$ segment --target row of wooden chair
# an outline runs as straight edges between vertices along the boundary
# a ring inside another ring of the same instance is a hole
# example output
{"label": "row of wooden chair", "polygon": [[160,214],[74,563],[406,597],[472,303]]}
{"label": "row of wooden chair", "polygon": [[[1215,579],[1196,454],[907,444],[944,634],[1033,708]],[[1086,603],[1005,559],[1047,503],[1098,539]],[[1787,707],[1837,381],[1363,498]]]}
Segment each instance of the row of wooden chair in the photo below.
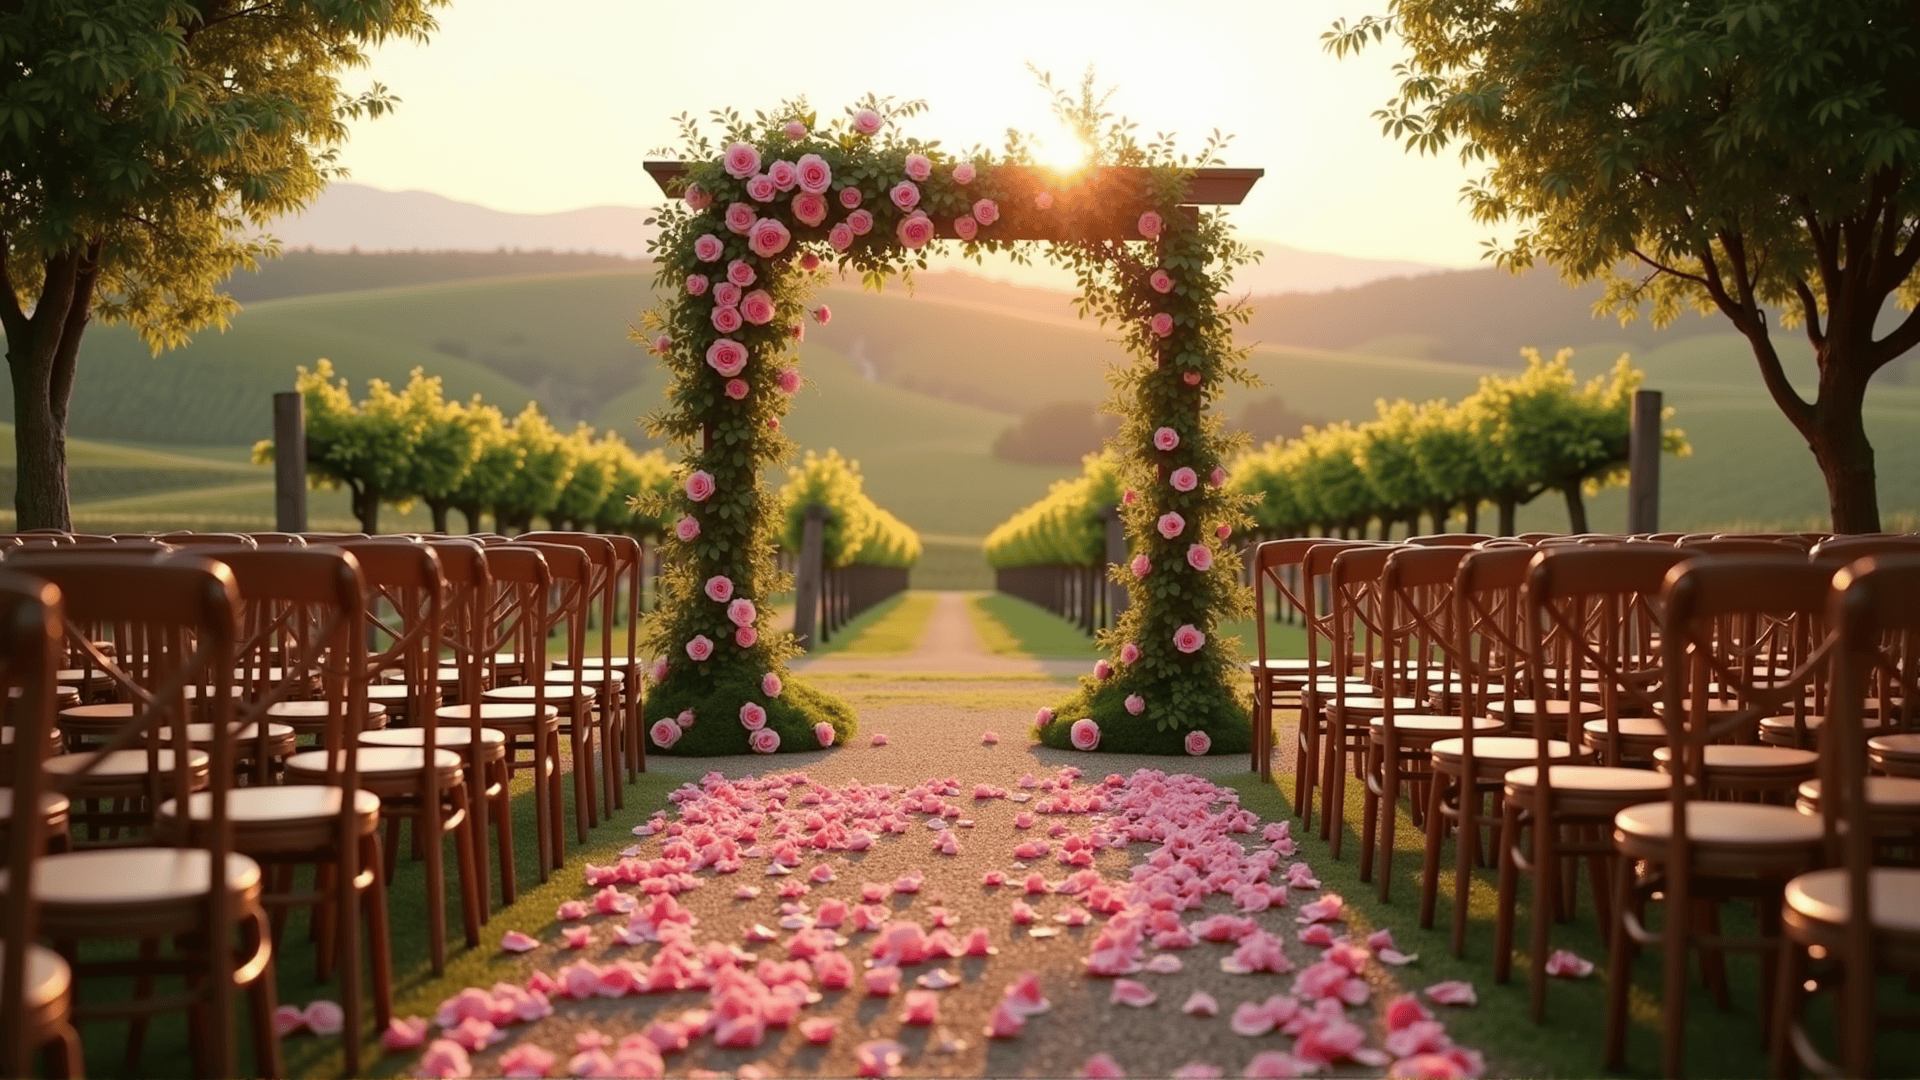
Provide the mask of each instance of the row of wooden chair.
{"label": "row of wooden chair", "polygon": [[[1262,543],[1254,554],[1261,659],[1255,662],[1255,769],[1269,771],[1275,707],[1297,708],[1295,811],[1311,823],[1317,790],[1321,830],[1338,856],[1348,775],[1364,782],[1361,869],[1388,899],[1398,794],[1412,789],[1414,821],[1426,831],[1420,919],[1434,921],[1444,837],[1455,836],[1453,952],[1465,950],[1467,888],[1488,831],[1500,869],[1494,970],[1503,981],[1509,972],[1518,876],[1535,876],[1531,960],[1534,1016],[1544,1015],[1550,921],[1572,916],[1576,858],[1589,865],[1596,911],[1610,937],[1615,976],[1605,1056],[1616,1066],[1624,1053],[1627,968],[1634,948],[1668,943],[1670,981],[1684,978],[1684,944],[1700,946],[1710,983],[1724,997],[1723,954],[1736,948],[1763,951],[1763,989],[1773,993],[1780,891],[1789,870],[1812,869],[1832,847],[1819,819],[1837,782],[1824,779],[1827,718],[1843,705],[1831,667],[1839,650],[1829,615],[1836,570],[1861,556],[1920,554],[1920,539],[1905,537],[1813,538],[1796,535],[1757,537],[1420,538],[1398,545],[1304,539]],[[1920,762],[1920,734],[1912,733],[1913,636],[1897,637],[1866,696],[1873,760],[1891,773]],[[1909,853],[1920,836],[1920,780],[1881,778],[1870,784],[1882,841]],[[1269,595],[1296,611],[1309,632],[1306,659],[1271,659],[1265,638]],[[1736,942],[1718,935],[1714,899],[1738,894],[1758,900],[1761,937]],[[1666,867],[1714,868],[1726,841],[1737,844],[1736,874],[1679,875],[1705,890],[1690,908],[1688,886],[1673,887]],[[1679,982],[1668,986],[1667,1071],[1678,1072],[1685,1000]],[[1652,896],[1665,896],[1671,932],[1648,933],[1638,915]]]}
{"label": "row of wooden chair", "polygon": [[[273,949],[291,909],[313,908],[319,977],[340,973],[348,1072],[359,1071],[362,939],[368,953],[374,1029],[391,1019],[391,969],[385,893],[404,820],[426,865],[429,955],[437,973],[446,962],[442,836],[451,836],[465,943],[475,947],[489,905],[488,828],[497,833],[502,901],[513,901],[515,872],[508,787],[516,770],[534,773],[539,877],[564,860],[562,736],[570,738],[577,836],[620,804],[623,777],[644,769],[637,660],[614,653],[612,626],[623,594],[629,621],[637,616],[638,546],[626,538],[557,533],[477,538],[205,534],[101,538],[42,533],[0,538],[0,565],[63,632],[45,648],[53,668],[9,663],[9,879],[36,881],[31,897],[7,892],[7,956],[64,960],[63,973],[136,975],[134,999],[84,1007],[79,1019],[129,1019],[128,1059],[137,1061],[148,1015],[185,1007],[193,1023],[197,1072],[234,1075],[227,1000],[239,989],[249,995],[256,1072],[279,1073],[273,1028]],[[7,1048],[9,1065],[39,1044],[59,1047],[54,1071],[78,1074],[70,989],[46,1026]],[[81,945],[94,937],[138,941],[139,960],[101,964]],[[155,978],[186,975],[189,994],[155,995]],[[227,890],[209,889],[206,866],[229,866]],[[7,994],[47,985],[8,970]],[[588,657],[588,609],[601,623],[599,647]],[[563,667],[549,665],[547,641],[557,633]],[[60,951],[26,949],[44,938]]]}

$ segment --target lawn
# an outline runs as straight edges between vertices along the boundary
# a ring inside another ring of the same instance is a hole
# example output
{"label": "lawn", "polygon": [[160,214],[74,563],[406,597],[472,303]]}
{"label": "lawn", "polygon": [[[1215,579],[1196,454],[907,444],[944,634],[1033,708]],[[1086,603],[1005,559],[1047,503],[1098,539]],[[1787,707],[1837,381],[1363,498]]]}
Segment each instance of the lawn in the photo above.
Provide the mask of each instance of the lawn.
{"label": "lawn", "polygon": [[1098,654],[1091,639],[1072,624],[1027,601],[999,593],[983,593],[970,597],[968,610],[977,634],[987,651],[996,655],[1050,659],[1092,659]]}
{"label": "lawn", "polygon": [[934,608],[935,598],[931,592],[909,591],[891,597],[849,621],[827,641],[809,650],[809,656],[859,656],[874,657],[903,655],[912,651],[921,639]]}

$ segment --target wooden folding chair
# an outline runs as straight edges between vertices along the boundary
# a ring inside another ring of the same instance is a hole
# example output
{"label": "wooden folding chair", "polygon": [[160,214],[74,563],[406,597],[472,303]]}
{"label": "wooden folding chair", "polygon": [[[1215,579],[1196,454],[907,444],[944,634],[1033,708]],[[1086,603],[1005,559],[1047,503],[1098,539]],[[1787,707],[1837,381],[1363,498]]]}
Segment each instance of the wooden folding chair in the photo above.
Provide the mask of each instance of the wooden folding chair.
{"label": "wooden folding chair", "polygon": [[[1265,780],[1271,780],[1271,760],[1274,748],[1274,711],[1284,694],[1292,705],[1299,706],[1299,693],[1311,675],[1330,670],[1329,662],[1321,661],[1317,668],[1307,659],[1274,657],[1268,645],[1268,589],[1273,590],[1273,618],[1290,611],[1304,619],[1307,607],[1303,589],[1297,580],[1305,554],[1321,541],[1310,537],[1266,541],[1255,547],[1250,568],[1254,580],[1257,656],[1249,665],[1254,687],[1256,719],[1251,751],[1253,770]],[[1308,724],[1299,724],[1297,755],[1300,761],[1310,761],[1314,753],[1308,748]],[[1298,761],[1296,767],[1295,814],[1302,814],[1301,792],[1312,787],[1300,780]]]}
{"label": "wooden folding chair", "polygon": [[[529,656],[521,656],[524,685],[516,687],[497,686],[485,694],[485,700],[524,703],[535,699],[558,706],[562,733],[569,737],[574,792],[577,841],[584,844],[590,828],[597,824],[595,766],[602,735],[592,716],[597,694],[594,686],[585,681],[583,665],[587,602],[592,579],[592,563],[587,553],[575,546],[515,540],[513,545],[541,552],[556,595],[542,628],[543,649],[545,636],[559,630],[563,635],[561,664],[555,671],[527,663]],[[556,845],[556,869],[562,860]]]}
{"label": "wooden folding chair", "polygon": [[[1323,771],[1323,829],[1329,833],[1331,856],[1340,857],[1344,832],[1345,784],[1349,772],[1362,778],[1371,746],[1371,722],[1390,708],[1412,713],[1422,704],[1416,697],[1399,696],[1400,681],[1409,671],[1389,669],[1379,660],[1380,683],[1375,693],[1352,694],[1350,680],[1357,673],[1373,672],[1385,638],[1379,580],[1389,557],[1400,548],[1385,544],[1344,549],[1334,556],[1328,577],[1336,642],[1347,643],[1335,655],[1333,694],[1327,709],[1327,739]],[[1424,678],[1424,660],[1413,678]],[[1363,845],[1363,862],[1369,857]]]}
{"label": "wooden folding chair", "polygon": [[564,799],[559,766],[559,706],[548,701],[548,685],[543,677],[517,687],[506,684],[530,672],[545,673],[549,599],[554,579],[542,552],[535,546],[500,543],[484,546],[483,553],[493,588],[484,611],[483,635],[475,649],[484,666],[486,688],[479,706],[483,723],[506,734],[509,775],[526,767],[533,771],[538,876],[541,882],[564,862]]}
{"label": "wooden folding chair", "polygon": [[[614,810],[624,806],[624,790],[621,779],[626,734],[624,697],[627,687],[625,671],[614,663],[613,629],[621,563],[611,538],[586,533],[557,531],[524,533],[516,542],[549,543],[578,548],[587,558],[587,581],[581,601],[586,610],[599,609],[600,632],[598,646],[589,648],[583,640],[579,662],[581,679],[593,689],[592,708],[588,715],[593,726],[593,740],[598,744],[603,816],[611,816]],[[550,672],[557,677],[566,674],[567,668]]]}

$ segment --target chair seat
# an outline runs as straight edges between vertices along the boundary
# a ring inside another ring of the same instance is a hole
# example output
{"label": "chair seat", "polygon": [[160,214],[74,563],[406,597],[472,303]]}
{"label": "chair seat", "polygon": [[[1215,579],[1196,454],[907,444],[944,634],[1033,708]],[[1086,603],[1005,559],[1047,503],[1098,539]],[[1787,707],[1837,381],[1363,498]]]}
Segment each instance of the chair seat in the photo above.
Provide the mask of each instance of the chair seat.
{"label": "chair seat", "polygon": [[[75,794],[98,796],[118,795],[135,796],[145,795],[148,772],[148,754],[144,749],[127,749],[106,753],[98,766],[78,776],[95,754],[90,752],[57,755],[45,761],[45,768],[52,773],[75,776],[72,789]],[[210,771],[210,757],[206,752],[196,749],[189,752],[188,765],[195,787],[206,784]],[[175,767],[174,751],[167,749],[156,750],[155,762],[160,773],[171,773]]]}
{"label": "chair seat", "polygon": [[[1868,805],[1873,811],[1893,811],[1909,817],[1920,815],[1920,779],[1906,777],[1870,776],[1865,778],[1865,793]],[[1820,802],[1821,782],[1817,777],[1800,782],[1797,789],[1798,796],[1808,809],[1817,812]]]}
{"label": "chair seat", "polygon": [[[1576,702],[1559,699],[1550,699],[1544,702],[1546,714],[1553,717],[1564,717],[1576,710],[1583,717],[1603,717],[1603,708],[1597,703],[1585,700]],[[1488,714],[1496,716],[1504,714],[1529,718],[1539,715],[1541,703],[1529,696],[1509,699],[1490,708]]]}
{"label": "chair seat", "polygon": [[[1558,809],[1568,813],[1595,816],[1608,815],[1632,805],[1664,797],[1671,786],[1672,776],[1643,769],[1568,764],[1549,766],[1551,796]],[[1537,764],[1510,769],[1504,777],[1507,798],[1530,798],[1537,787],[1539,771]]]}
{"label": "chair seat", "polygon": [[[208,851],[196,848],[147,847],[87,850],[45,856],[34,863],[33,889],[40,904],[41,932],[49,937],[139,937],[198,925],[211,882],[212,859]],[[258,902],[262,881],[260,867],[250,856],[230,852],[225,859],[225,885],[237,902],[233,910],[239,915]],[[7,887],[4,872],[0,872],[0,891]]]}
{"label": "chair seat", "polygon": [[113,702],[74,706],[59,710],[56,719],[56,725],[71,736],[82,738],[98,738],[113,734],[133,717],[133,706],[129,703]]}
{"label": "chair seat", "polygon": [[[64,752],[66,744],[64,734],[57,726],[47,730],[47,741],[42,751],[42,757],[52,756]],[[10,725],[0,728],[0,755],[5,755],[10,755],[15,740],[16,728]],[[8,756],[4,760],[12,760]]]}
{"label": "chair seat", "polygon": [[[362,782],[371,787],[394,778],[418,776],[426,769],[426,759],[421,747],[362,747],[356,752],[358,769]],[[295,754],[286,760],[286,771],[290,780],[296,777],[321,777],[326,774],[329,751],[311,750]],[[448,750],[436,749],[434,753],[434,766],[444,774],[457,775],[462,763],[459,755]],[[335,750],[335,769],[344,768],[344,758]]]}
{"label": "chair seat", "polygon": [[[1871,919],[1876,935],[1896,935],[1907,939],[1920,938],[1920,869],[1875,867],[1870,870]],[[1783,894],[1785,909],[1791,916],[1838,930],[1845,927],[1853,917],[1849,883],[1844,868],[1818,870],[1797,876],[1788,883]]]}
{"label": "chair seat", "polygon": [[[303,735],[316,735],[324,732],[330,705],[326,700],[276,702],[266,708],[266,715],[272,720],[287,724]],[[386,728],[388,720],[388,711],[386,705],[371,700],[366,707],[366,727],[370,730]]]}
{"label": "chair seat", "polygon": [[[1348,712],[1364,714],[1384,712],[1387,707],[1387,698],[1380,696],[1356,696],[1350,695],[1345,698],[1344,703],[1330,699],[1327,703],[1330,708],[1343,706]],[[1415,712],[1421,708],[1421,703],[1414,698],[1397,696],[1392,699],[1392,707],[1397,711]]]}
{"label": "chair seat", "polygon": [[588,683],[575,688],[570,681],[563,684],[546,684],[544,688],[531,685],[499,687],[486,691],[483,695],[483,702],[531,703],[535,701],[537,692],[544,689],[544,699],[548,702],[571,702],[576,695],[582,700],[592,700],[596,694],[596,688]]}
{"label": "chair seat", "polygon": [[[1504,778],[1504,772],[1537,759],[1537,744],[1534,738],[1513,736],[1476,736],[1473,745],[1476,767],[1483,777]],[[1432,747],[1432,754],[1437,764],[1458,766],[1464,755],[1464,739],[1457,737],[1437,741]],[[1549,758],[1572,758],[1576,756],[1564,740],[1548,740]]]}
{"label": "chair seat", "polygon": [[[489,726],[504,728],[515,723],[531,724],[535,717],[535,704],[529,702],[484,702],[479,705],[480,719]],[[463,723],[470,721],[472,705],[458,704],[436,708],[436,715],[439,720]],[[555,720],[558,715],[558,708],[550,704],[543,709],[547,720]]]}
{"label": "chair seat", "polygon": [[[421,728],[402,728],[385,731],[363,733],[359,740],[361,747],[419,747],[425,745],[425,731]],[[435,733],[435,745],[459,753],[467,751],[471,747],[472,730],[465,727],[438,727]],[[503,759],[506,751],[506,733],[495,728],[481,728],[482,756],[487,761]]]}
{"label": "chair seat", "polygon": [[[268,752],[271,757],[280,758],[295,752],[297,745],[297,733],[291,725],[268,722],[267,727]],[[257,744],[260,727],[256,722],[232,727],[236,755],[241,760],[252,760],[249,756]],[[187,725],[188,744],[195,749],[210,749],[214,739],[214,728],[212,724],[197,723]],[[172,728],[162,728],[157,734],[162,742],[171,742]]]}
{"label": "chair seat", "polygon": [[[1255,660],[1248,662],[1249,670],[1255,672],[1263,670],[1270,674],[1294,674],[1303,675],[1310,672],[1331,670],[1331,662],[1325,660],[1311,662],[1303,658],[1270,658],[1263,660]],[[592,658],[583,663],[584,667],[598,666]]]}
{"label": "chair seat", "polygon": [[[1811,774],[1818,766],[1818,754],[1813,751],[1761,745],[1709,744],[1703,748],[1702,763],[1707,770],[1733,773],[1778,774]],[[1662,767],[1671,757],[1670,748],[1663,746],[1655,749],[1653,756],[1657,767]]]}
{"label": "chair seat", "polygon": [[[53,792],[41,792],[39,800],[45,820],[51,826],[65,821],[69,816],[71,809],[71,802],[67,796]],[[8,788],[0,788],[0,820],[11,821],[13,814],[13,790]]]}
{"label": "chair seat", "polygon": [[[1772,742],[1790,743],[1795,735],[1795,719],[1792,715],[1764,717],[1760,721],[1760,736],[1763,741]],[[1802,719],[1809,736],[1816,736],[1825,725],[1825,715],[1807,714]],[[1872,731],[1887,726],[1887,720],[1876,716],[1864,715],[1859,718],[1862,730]]]}
{"label": "chair seat", "polygon": [[[1621,717],[1616,720],[1618,735],[1625,743],[1634,744],[1664,743],[1668,737],[1665,722],[1657,718],[1637,717]],[[1582,728],[1590,740],[1603,739],[1608,736],[1608,723],[1605,718],[1584,721]]]}
{"label": "chair seat", "polygon": [[[625,683],[625,672],[619,668],[591,667],[583,663],[581,670],[583,680],[594,682],[602,681],[610,676],[614,683]],[[569,683],[573,679],[572,668],[554,668],[549,670],[545,681],[551,684],[556,682]]]}
{"label": "chair seat", "polygon": [[[38,945],[29,945],[23,979],[22,1007],[32,1016],[48,1013],[65,1013],[72,990],[71,970],[64,958],[52,950]],[[0,958],[5,956],[5,945],[0,943]]]}
{"label": "chair seat", "polygon": [[369,701],[384,704],[398,703],[403,704],[411,700],[414,691],[412,687],[404,683],[382,683],[368,686],[366,692]]}
{"label": "chair seat", "polygon": [[1920,760],[1920,732],[1877,736],[1869,739],[1867,743],[1869,754],[1895,758]]}
{"label": "chair seat", "polygon": [[[1462,721],[1458,715],[1396,713],[1392,718],[1392,726],[1401,737],[1402,742],[1411,745],[1427,743],[1450,735],[1459,736],[1462,731]],[[1473,717],[1472,730],[1477,734],[1491,734],[1505,729],[1505,724],[1489,717]],[[1383,743],[1387,724],[1387,717],[1377,716],[1369,720],[1370,734],[1374,741]]]}
{"label": "chair seat", "polygon": [[[1690,801],[1687,805],[1688,836],[1695,869],[1710,876],[1736,876],[1797,873],[1817,865],[1822,860],[1823,826],[1819,818],[1787,807],[1756,803]],[[1671,802],[1642,803],[1619,811],[1614,818],[1616,848],[1629,858],[1665,858],[1674,830]]]}
{"label": "chair seat", "polygon": [[[316,784],[289,784],[277,786],[233,788],[227,795],[228,816],[233,826],[235,847],[243,853],[261,855],[284,852],[306,852],[337,842],[343,790],[336,786]],[[353,808],[361,836],[372,834],[379,825],[380,798],[369,790],[354,791]],[[198,793],[189,799],[189,813],[195,824],[210,820],[211,797]],[[163,834],[177,818],[177,800],[168,799],[159,807]]]}

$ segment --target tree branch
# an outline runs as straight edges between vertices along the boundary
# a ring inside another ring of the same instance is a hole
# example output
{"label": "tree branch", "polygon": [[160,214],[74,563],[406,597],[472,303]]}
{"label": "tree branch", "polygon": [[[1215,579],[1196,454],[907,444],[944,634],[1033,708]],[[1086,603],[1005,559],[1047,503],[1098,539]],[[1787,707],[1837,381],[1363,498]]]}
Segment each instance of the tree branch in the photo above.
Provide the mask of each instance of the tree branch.
{"label": "tree branch", "polygon": [[10,340],[28,329],[28,319],[20,305],[16,290],[8,267],[7,253],[10,249],[9,240],[5,233],[0,233],[0,325],[4,326],[6,337]]}
{"label": "tree branch", "polygon": [[1630,254],[1658,272],[1694,282],[1704,287],[1709,286],[1706,278],[1698,274],[1688,273],[1654,259],[1636,247],[1630,249]]}
{"label": "tree branch", "polygon": [[1820,310],[1817,299],[1804,279],[1795,277],[1793,286],[1802,308],[1802,314],[1808,338],[1813,347],[1818,350],[1825,346],[1826,336],[1822,331]]}
{"label": "tree branch", "polygon": [[69,305],[61,326],[61,335],[53,353],[49,381],[49,407],[56,430],[64,434],[76,371],[78,349],[91,313],[92,294],[100,271],[101,241],[94,241],[78,264]]}

